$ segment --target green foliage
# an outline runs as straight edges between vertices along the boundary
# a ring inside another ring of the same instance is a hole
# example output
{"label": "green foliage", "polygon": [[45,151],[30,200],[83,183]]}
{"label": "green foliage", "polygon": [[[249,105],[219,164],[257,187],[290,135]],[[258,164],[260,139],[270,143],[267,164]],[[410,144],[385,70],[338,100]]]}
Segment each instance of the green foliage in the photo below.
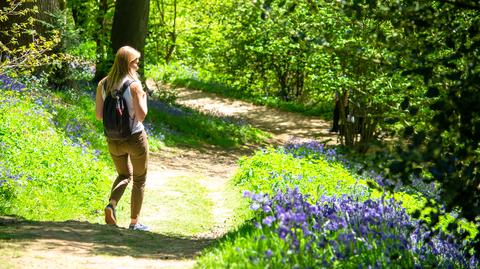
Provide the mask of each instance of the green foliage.
{"label": "green foliage", "polygon": [[258,129],[254,128],[238,119],[221,115],[209,115],[183,106],[164,103],[159,101],[154,101],[149,104],[149,110],[148,121],[164,131],[165,144],[170,145],[188,145],[196,147],[208,144],[215,145],[227,148],[232,148],[249,143],[260,143],[268,138],[268,134]]}
{"label": "green foliage", "polygon": [[249,191],[271,194],[278,189],[283,190],[287,188],[291,189],[298,187],[301,192],[311,194],[314,201],[323,195],[333,195],[347,193],[356,194],[362,197],[369,197],[371,191],[367,187],[366,180],[354,178],[341,164],[329,162],[322,158],[319,159],[307,158],[298,159],[289,154],[285,154],[272,148],[265,151],[259,151],[251,157],[244,157],[239,164],[240,168],[234,178],[234,182],[241,187]]}
{"label": "green foliage", "polygon": [[93,41],[87,41],[83,42],[78,43],[74,46],[67,47],[67,53],[71,55],[76,57],[80,57],[85,60],[91,63],[95,61],[96,57],[95,53],[96,45]]}
{"label": "green foliage", "polygon": [[169,0],[155,0],[151,2],[149,23],[150,33],[147,40],[146,57],[148,63],[154,63],[163,62],[168,64],[171,60],[177,58],[179,53],[174,53],[180,45],[177,40],[182,41],[179,37],[187,26],[185,24],[189,17],[185,15],[189,6],[189,2],[185,1]]}
{"label": "green foliage", "polygon": [[0,210],[1,214],[12,214],[30,219],[41,220],[89,219],[98,214],[98,209],[103,208],[109,188],[109,178],[113,169],[111,163],[105,155],[105,150],[102,155],[92,144],[98,145],[100,134],[97,128],[89,129],[94,125],[88,115],[82,117],[72,112],[82,111],[81,104],[77,107],[73,104],[62,104],[54,95],[33,90],[14,91],[8,90],[2,90],[0,105],[0,144],[1,150],[0,159],[1,171],[0,176],[2,183],[0,190],[1,195]]}
{"label": "green foliage", "polygon": [[[421,194],[412,192],[399,192],[392,194],[387,194],[368,187],[375,183],[370,178],[361,178],[345,168],[342,164],[326,160],[326,158],[310,153],[296,153],[302,157],[297,159],[291,154],[285,154],[282,149],[269,149],[262,151],[258,151],[251,157],[245,157],[240,162],[238,172],[232,181],[241,189],[248,190],[252,192],[272,195],[287,188],[299,187],[300,193],[309,195],[309,202],[315,202],[322,195],[334,196],[351,195],[361,200],[372,199],[379,199],[386,200],[393,196],[398,201],[402,201],[402,205],[411,214],[417,210],[422,209],[425,201]],[[264,216],[257,213],[252,222],[246,214],[244,225],[226,235],[215,246],[205,251],[197,260],[195,268],[291,268],[297,265],[314,267],[321,266],[322,260],[318,258],[327,256],[331,254],[329,249],[335,246],[326,243],[325,247],[318,248],[319,256],[307,255],[310,250],[302,251],[302,244],[307,243],[302,236],[298,237],[300,248],[298,252],[292,251],[288,240],[281,239],[274,229],[266,226],[259,227],[255,222],[261,223]],[[408,251],[397,249],[386,240],[372,248],[365,248],[361,251],[341,261],[335,262],[334,267],[345,268],[351,268],[380,261],[384,266],[391,266],[389,258],[385,256],[388,251],[402,253],[402,259],[395,262],[400,268],[413,266],[414,263],[429,264],[435,264],[442,259],[431,255],[421,260]],[[465,229],[475,230],[470,223],[462,222],[461,226]],[[452,218],[449,214],[441,218],[444,223],[452,222]],[[329,240],[335,241],[334,234]],[[298,234],[301,235],[301,229],[298,227]]]}
{"label": "green foliage", "polygon": [[0,73],[4,74],[8,73],[12,76],[16,76],[31,73],[34,69],[44,65],[54,59],[54,55],[48,55],[57,45],[60,41],[60,35],[58,30],[53,30],[46,35],[45,33],[39,33],[36,29],[39,27],[35,27],[38,23],[34,15],[38,13],[38,7],[32,4],[35,0],[9,0],[0,4],[0,22],[2,22],[2,27],[0,27]]}
{"label": "green foliage", "polygon": [[81,52],[82,59],[95,62],[95,70],[94,81],[98,81],[108,73],[109,69],[113,63],[114,53],[112,50],[110,41],[111,37],[111,28],[113,23],[114,9],[115,5],[113,0],[103,0],[99,1],[91,0],[70,0],[66,2],[68,8],[66,12],[73,21],[75,25],[75,29],[81,38],[82,43],[77,46],[67,47],[67,53],[77,56]]}
{"label": "green foliage", "polygon": [[69,10],[65,9],[51,14],[53,21],[49,28],[54,29],[59,29],[60,41],[58,45],[55,49],[56,55],[50,56],[51,62],[42,66],[41,70],[44,75],[48,76],[48,82],[51,87],[57,89],[63,89],[67,90],[71,88],[80,89],[86,81],[91,81],[94,75],[93,66],[96,58],[95,53],[95,43],[83,37],[81,29],[77,28]]}
{"label": "green foliage", "polygon": [[[399,38],[404,35],[390,23],[368,18],[353,19],[341,4],[335,2],[289,1],[215,1],[211,2],[197,1],[191,5],[189,13],[177,13],[184,29],[176,40],[183,50],[173,55],[182,65],[164,66],[158,71],[164,82],[222,92],[228,96],[244,98],[255,103],[305,112],[311,115],[322,115],[327,118],[331,115],[333,92],[338,91],[343,95],[349,94],[349,111],[342,111],[341,120],[342,129],[349,130],[341,133],[342,143],[350,146],[360,144],[359,149],[366,150],[371,141],[383,138],[399,127],[387,124],[390,120],[403,121],[411,115],[399,111],[398,106],[405,97],[416,98],[422,96],[418,86],[418,78],[404,78],[395,66],[396,52],[385,47],[382,41],[387,38]],[[345,121],[348,113],[358,119],[356,125]],[[361,129],[359,137],[353,129],[358,124]],[[416,107],[422,107],[422,99],[415,101]],[[383,37],[372,33],[382,30]]]}
{"label": "green foliage", "polygon": [[73,20],[76,29],[80,35],[84,37],[88,40],[93,40],[93,36],[95,36],[100,27],[97,23],[98,23],[97,18],[100,7],[98,1],[88,0],[66,0],[68,11],[71,15],[69,19]]}
{"label": "green foliage", "polygon": [[269,259],[264,256],[267,250],[272,250],[289,249],[285,242],[271,232],[268,234],[250,224],[245,224],[237,230],[225,235],[222,239],[216,246],[205,252],[197,260],[194,268],[285,268],[286,265],[281,263],[281,258],[280,256]]}
{"label": "green foliage", "polygon": [[161,89],[160,95],[159,99],[167,102],[171,102],[176,98],[174,92],[170,87],[185,87],[202,91],[215,93],[227,97],[244,100],[257,105],[262,105],[280,109],[284,111],[297,112],[305,115],[318,116],[327,119],[331,118],[331,111],[333,106],[330,100],[324,99],[315,104],[310,105],[292,101],[285,101],[275,96],[268,96],[256,95],[251,92],[240,90],[215,81],[207,71],[203,70],[195,70],[183,64],[176,62],[165,65],[149,65],[146,69],[146,76],[153,79],[156,83],[157,88]]}
{"label": "green foliage", "polygon": [[[480,174],[478,170],[480,132],[480,112],[478,104],[480,97],[478,84],[480,72],[478,67],[479,57],[480,30],[478,26],[480,22],[480,5],[473,1],[437,1],[421,3],[406,3],[371,1],[346,1],[344,9],[362,20],[366,18],[389,23],[402,35],[389,36],[383,31],[377,30],[375,35],[387,37],[380,40],[383,46],[394,53],[396,60],[396,67],[402,76],[416,79],[418,84],[415,98],[405,97],[400,107],[409,117],[398,136],[407,141],[398,145],[395,150],[396,156],[381,168],[392,174],[399,174],[399,179],[408,184],[412,174],[416,175],[427,174],[426,179],[437,183],[440,188],[440,200],[446,205],[446,211],[461,209],[460,216],[475,222],[480,228]],[[431,215],[433,226],[443,210],[435,210]],[[476,236],[476,249],[480,248],[480,236]]]}

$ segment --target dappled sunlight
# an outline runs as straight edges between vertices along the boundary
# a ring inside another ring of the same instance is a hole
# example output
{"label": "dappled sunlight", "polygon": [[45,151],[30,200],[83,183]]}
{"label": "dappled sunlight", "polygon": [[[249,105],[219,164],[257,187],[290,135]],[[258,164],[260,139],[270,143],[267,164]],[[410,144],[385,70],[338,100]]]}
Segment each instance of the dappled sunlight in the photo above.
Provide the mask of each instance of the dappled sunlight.
{"label": "dappled sunlight", "polygon": [[480,85],[480,0],[420,1],[205,1],[127,1],[55,1],[9,0],[0,2],[0,183],[0,268],[382,268],[480,268]]}
{"label": "dappled sunlight", "polygon": [[254,105],[249,103],[218,96],[212,93],[205,92],[184,88],[178,88],[176,90],[178,95],[177,102],[188,107],[205,112],[241,118],[253,126],[260,129],[274,134],[274,141],[281,144],[292,138],[303,139],[301,140],[314,139],[331,143],[336,143],[336,136],[329,133],[330,123],[317,117],[301,115],[297,113],[281,111],[277,109]]}
{"label": "dappled sunlight", "polygon": [[[21,265],[35,257],[39,253],[44,260],[44,266],[50,268],[61,268],[62,260],[68,266],[67,260],[78,265],[87,266],[94,266],[100,268],[110,268],[121,267],[123,262],[134,262],[140,266],[158,267],[168,265],[168,260],[173,259],[186,261],[183,266],[193,265],[192,261],[186,260],[194,258],[203,249],[211,244],[214,240],[189,237],[178,237],[149,232],[140,232],[104,225],[78,221],[50,222],[27,221],[11,217],[0,217],[0,231],[2,242],[0,249],[11,256],[10,261],[15,264]],[[29,256],[17,255],[28,249]],[[115,262],[107,257],[116,257]]]}

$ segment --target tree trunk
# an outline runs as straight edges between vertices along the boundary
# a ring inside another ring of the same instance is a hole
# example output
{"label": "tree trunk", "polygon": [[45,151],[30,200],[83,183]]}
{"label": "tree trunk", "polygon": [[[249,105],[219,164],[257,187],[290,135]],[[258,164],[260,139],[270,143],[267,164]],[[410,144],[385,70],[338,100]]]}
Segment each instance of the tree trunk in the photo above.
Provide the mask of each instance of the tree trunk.
{"label": "tree trunk", "polygon": [[166,64],[168,64],[175,49],[176,43],[177,34],[176,31],[176,27],[177,7],[177,2],[178,1],[174,0],[173,7],[174,7],[173,16],[173,23],[171,32],[168,33],[169,42],[167,42],[166,50],[165,59]]}
{"label": "tree trunk", "polygon": [[[37,31],[37,36],[48,37],[48,32],[54,27],[48,27],[38,21],[41,21],[53,25],[55,21],[51,14],[53,14],[61,10],[61,1],[57,0],[38,0],[35,2],[31,2],[19,3],[16,9],[16,12],[30,10],[36,6],[38,9],[38,13],[29,12],[25,15],[18,15],[8,16],[8,20],[1,22],[0,31],[9,31],[12,25],[27,23],[30,17],[34,17],[33,29]],[[26,46],[31,43],[33,38],[31,34],[22,33],[21,35],[17,37],[18,44],[13,43],[13,47]],[[0,42],[12,49],[13,49],[10,45],[12,38],[7,34],[5,35],[0,35]],[[3,0],[0,3],[0,9],[3,9],[11,5],[11,4]]]}
{"label": "tree trunk", "polygon": [[[36,19],[45,22],[49,24],[53,24],[55,19],[52,15],[59,11],[60,11],[60,5],[59,0],[37,0],[36,3],[38,7],[39,11],[36,16]],[[38,31],[42,34],[49,30],[48,27],[42,26],[40,26],[41,31]]]}
{"label": "tree trunk", "polygon": [[[69,0],[68,3],[68,7],[71,11],[74,22],[77,29],[85,30],[84,28],[86,23],[86,19],[85,12],[86,7],[85,2],[84,2],[77,0]],[[102,3],[99,3],[100,8],[101,7]]]}
{"label": "tree trunk", "polygon": [[121,47],[127,45],[136,49],[141,53],[142,57],[140,64],[139,74],[143,75],[144,55],[145,40],[147,35],[149,11],[149,6],[150,0],[116,0],[115,11],[112,29],[111,39],[112,47],[114,53]]}
{"label": "tree trunk", "polygon": [[107,73],[109,68],[113,61],[108,59],[111,54],[107,52],[109,47],[106,36],[108,33],[106,26],[105,16],[109,8],[108,4],[108,0],[99,0],[99,9],[96,18],[97,30],[94,35],[94,39],[96,43],[96,67],[95,72],[94,81],[97,82],[103,78]]}

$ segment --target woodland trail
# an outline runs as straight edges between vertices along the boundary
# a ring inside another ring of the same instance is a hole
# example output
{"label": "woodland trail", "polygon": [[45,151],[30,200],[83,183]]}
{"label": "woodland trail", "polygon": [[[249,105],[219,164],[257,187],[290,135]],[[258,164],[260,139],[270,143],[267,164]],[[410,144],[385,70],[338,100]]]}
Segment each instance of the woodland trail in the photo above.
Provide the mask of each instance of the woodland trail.
{"label": "woodland trail", "polygon": [[255,127],[273,134],[273,139],[269,142],[272,144],[283,144],[292,138],[300,140],[309,139],[315,139],[322,142],[332,144],[336,144],[336,136],[329,133],[330,123],[315,116],[307,116],[297,113],[281,111],[271,108],[251,104],[246,102],[219,96],[213,93],[209,93],[185,88],[178,88],[174,90],[178,93],[177,102],[192,108],[209,113],[213,114],[236,117],[244,120]]}
{"label": "woodland trail", "polygon": [[[250,145],[241,149],[227,150],[214,147],[206,147],[201,149],[167,148],[151,155],[143,210],[141,220],[152,228],[152,232],[147,233],[128,231],[128,197],[123,198],[119,207],[119,228],[110,227],[101,223],[90,223],[81,221],[49,222],[26,221],[7,217],[0,217],[0,268],[191,268],[194,264],[194,257],[228,231],[234,222],[233,207],[241,195],[228,192],[227,185],[237,168],[237,161],[241,156],[250,154],[261,145]],[[225,98],[212,94],[179,87],[177,102],[204,112],[239,117],[256,127],[272,134],[271,144],[281,144],[293,137],[301,139],[315,138],[320,141],[334,143],[335,138],[328,133],[329,123],[320,119],[253,105],[245,102]],[[211,202],[209,206],[202,202],[189,199],[189,194],[184,191],[181,182],[193,184],[206,190],[206,199]],[[207,215],[210,221],[199,225],[199,229],[192,235],[191,223],[184,218],[189,216],[189,211],[195,210]]]}

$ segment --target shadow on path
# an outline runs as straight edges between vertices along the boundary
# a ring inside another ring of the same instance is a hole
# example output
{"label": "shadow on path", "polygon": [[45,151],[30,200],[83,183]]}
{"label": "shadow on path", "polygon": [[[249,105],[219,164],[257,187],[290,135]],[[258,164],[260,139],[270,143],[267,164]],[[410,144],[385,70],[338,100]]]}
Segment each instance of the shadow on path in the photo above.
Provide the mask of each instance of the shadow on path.
{"label": "shadow on path", "polygon": [[42,248],[50,250],[55,249],[59,255],[68,253],[70,255],[77,253],[83,255],[131,256],[135,258],[158,259],[191,259],[200,253],[203,249],[212,244],[214,240],[208,239],[186,238],[146,232],[131,231],[127,229],[92,223],[77,221],[53,222],[27,221],[12,217],[0,216],[0,242],[6,243],[10,242],[20,246],[23,249],[27,249],[31,244],[41,242]]}
{"label": "shadow on path", "polygon": [[293,138],[304,140],[315,139],[330,144],[336,144],[337,137],[329,132],[330,126],[330,122],[315,116],[308,116],[293,112],[288,112],[277,109],[264,106],[255,105],[247,102],[219,96],[217,94],[179,87],[174,89],[178,95],[176,102],[197,110],[218,115],[232,116],[244,120],[253,126],[273,134],[275,138],[269,142],[273,144],[283,144]]}

